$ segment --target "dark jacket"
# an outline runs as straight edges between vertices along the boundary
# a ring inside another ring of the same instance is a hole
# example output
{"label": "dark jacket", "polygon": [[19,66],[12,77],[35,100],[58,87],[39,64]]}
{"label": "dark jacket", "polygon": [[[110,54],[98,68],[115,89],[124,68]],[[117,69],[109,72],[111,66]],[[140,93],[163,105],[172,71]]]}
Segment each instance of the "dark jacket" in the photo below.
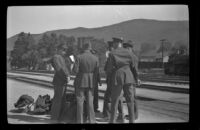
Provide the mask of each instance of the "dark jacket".
{"label": "dark jacket", "polygon": [[51,63],[55,71],[55,74],[53,80],[53,85],[57,86],[57,85],[61,86],[65,84],[67,81],[68,80],[66,80],[69,75],[69,70],[68,72],[67,66],[65,62],[65,60],[61,55],[55,54],[57,55],[54,55],[51,61]]}
{"label": "dark jacket", "polygon": [[74,66],[73,70],[76,74],[75,83],[74,82],[75,87],[80,88],[92,88],[94,87],[95,79],[95,75],[98,73],[99,69],[99,62],[97,57],[90,52],[90,50],[87,50],[85,51],[81,54],[77,56]]}
{"label": "dark jacket", "polygon": [[118,48],[112,51],[111,51],[110,55],[108,59],[107,68],[107,73],[113,73],[112,80],[113,84],[115,85],[119,85],[132,84],[136,83],[135,78],[134,78],[131,70],[136,67],[136,63],[133,54],[126,49],[122,48]]}

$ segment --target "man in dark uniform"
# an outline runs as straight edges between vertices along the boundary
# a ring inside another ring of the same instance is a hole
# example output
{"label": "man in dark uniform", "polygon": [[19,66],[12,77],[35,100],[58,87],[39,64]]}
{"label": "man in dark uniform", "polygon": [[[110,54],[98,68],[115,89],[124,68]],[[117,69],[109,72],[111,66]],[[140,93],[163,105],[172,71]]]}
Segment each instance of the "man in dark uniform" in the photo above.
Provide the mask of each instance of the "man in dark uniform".
{"label": "man in dark uniform", "polygon": [[74,67],[73,70],[76,74],[75,83],[75,89],[77,100],[77,123],[83,123],[83,106],[84,100],[86,101],[87,109],[87,114],[89,121],[89,123],[95,123],[95,114],[93,106],[93,102],[94,84],[94,75],[99,69],[99,62],[97,57],[91,53],[91,45],[90,41],[86,41],[83,46],[84,51],[83,52],[82,54],[78,55],[75,61]]}
{"label": "man in dark uniform", "polygon": [[[129,42],[123,43],[123,47],[127,49],[132,53],[133,53],[133,57],[135,58],[135,64],[136,62],[135,67],[136,65],[135,69],[132,68],[131,70],[136,81],[137,79],[138,81],[138,59],[136,55],[134,54],[133,49],[133,43],[131,41],[127,41]],[[138,117],[138,106],[136,94],[136,91],[135,86],[133,90],[134,90],[134,114],[135,112],[134,116],[135,114],[135,119],[139,118]],[[138,86],[140,82],[140,81],[139,79]]]}
{"label": "man in dark uniform", "polygon": [[55,71],[55,73],[53,79],[54,93],[53,101],[51,109],[51,119],[55,121],[56,123],[59,120],[64,101],[63,101],[66,87],[65,84],[67,84],[69,82],[70,76],[68,68],[67,70],[67,65],[66,65],[64,57],[66,49],[65,48],[61,48],[55,51],[57,52],[51,57],[42,60],[48,63],[51,63]]}
{"label": "man in dark uniform", "polygon": [[132,67],[134,70],[135,66],[135,63],[134,58],[131,52],[130,52],[126,49],[122,47],[122,40],[116,38],[115,40],[119,41],[115,43],[114,46],[115,49],[110,53],[110,57],[108,63],[108,68],[109,71],[114,73],[112,77],[113,85],[112,91],[111,94],[111,114],[110,123],[115,123],[116,121],[116,112],[118,105],[119,100],[120,100],[123,95],[122,90],[123,90],[126,101],[128,107],[129,119],[129,123],[134,123],[134,97],[133,84],[134,86],[137,82],[137,80],[135,80],[131,71]]}
{"label": "man in dark uniform", "polygon": [[[106,74],[106,80],[107,86],[106,91],[104,97],[103,112],[103,114],[104,118],[108,120],[110,118],[111,108],[110,101],[111,103],[111,97],[112,85],[113,87],[112,82],[112,75],[113,73],[108,70],[109,68],[108,69],[109,54],[114,48],[113,49],[113,45],[115,41],[108,41],[108,50],[106,54],[107,60],[105,65],[104,70]],[[118,119],[122,121],[123,123],[124,119],[123,121],[124,116],[123,111],[123,101],[121,97],[121,100],[119,100],[118,110],[119,114]]]}

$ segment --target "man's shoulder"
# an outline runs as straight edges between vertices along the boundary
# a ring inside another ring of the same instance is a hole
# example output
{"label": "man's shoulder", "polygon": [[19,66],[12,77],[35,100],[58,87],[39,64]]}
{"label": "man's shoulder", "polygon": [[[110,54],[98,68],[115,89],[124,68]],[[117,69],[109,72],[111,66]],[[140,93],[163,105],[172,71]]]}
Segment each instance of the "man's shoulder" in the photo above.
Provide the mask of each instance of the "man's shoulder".
{"label": "man's shoulder", "polygon": [[57,54],[56,54],[52,56],[54,57],[52,58],[58,58],[63,57],[61,55]]}
{"label": "man's shoulder", "polygon": [[114,50],[111,52],[112,55],[124,53],[122,54],[126,53],[124,54],[130,54],[128,50],[124,48],[118,48]]}
{"label": "man's shoulder", "polygon": [[80,54],[76,57],[82,59],[88,58],[97,59],[99,58],[95,55],[91,53],[85,52],[87,53],[85,53]]}

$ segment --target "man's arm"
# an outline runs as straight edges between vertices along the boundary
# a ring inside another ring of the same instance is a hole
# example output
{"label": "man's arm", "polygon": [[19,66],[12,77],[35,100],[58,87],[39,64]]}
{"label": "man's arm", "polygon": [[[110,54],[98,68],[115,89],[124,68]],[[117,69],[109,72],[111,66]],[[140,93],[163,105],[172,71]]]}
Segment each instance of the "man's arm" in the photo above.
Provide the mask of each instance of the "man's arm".
{"label": "man's arm", "polygon": [[61,67],[61,63],[59,57],[58,56],[54,56],[53,59],[54,66],[55,68],[54,67],[55,71],[60,71]]}
{"label": "man's arm", "polygon": [[114,56],[111,54],[109,54],[109,57],[108,57],[105,69],[104,69],[107,74],[109,74],[113,72],[114,68]]}
{"label": "man's arm", "polygon": [[138,65],[137,67],[137,62],[134,56],[135,55],[131,55],[131,63],[130,68],[134,77],[134,78],[137,84],[139,79],[138,76],[138,68],[137,70]]}
{"label": "man's arm", "polygon": [[72,70],[76,75],[79,71],[79,58],[78,55],[75,59],[75,62]]}
{"label": "man's arm", "polygon": [[101,87],[102,84],[101,81],[100,73],[99,64],[99,60],[97,60],[97,64],[96,67],[95,72],[97,76],[96,79],[97,77],[97,81]]}

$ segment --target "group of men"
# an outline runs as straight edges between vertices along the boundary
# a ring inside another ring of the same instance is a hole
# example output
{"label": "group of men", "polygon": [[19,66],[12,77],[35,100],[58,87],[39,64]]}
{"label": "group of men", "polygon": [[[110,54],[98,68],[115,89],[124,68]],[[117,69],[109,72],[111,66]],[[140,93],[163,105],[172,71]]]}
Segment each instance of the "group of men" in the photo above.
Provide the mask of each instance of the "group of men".
{"label": "group of men", "polygon": [[[103,114],[105,119],[109,120],[110,123],[116,123],[117,110],[118,108],[118,119],[124,122],[123,102],[124,96],[128,107],[128,113],[129,123],[134,123],[134,121],[138,116],[136,99],[135,98],[135,88],[139,83],[137,72],[137,59],[133,52],[133,45],[129,42],[123,42],[123,40],[118,38],[113,38],[113,41],[108,42],[109,46],[109,51],[104,69],[106,73],[107,81],[106,79],[107,85],[106,91],[104,97]],[[73,67],[72,71],[75,73],[76,77],[74,83],[77,106],[76,115],[77,123],[84,123],[84,119],[88,119],[88,123],[96,123],[95,112],[98,112],[98,85],[102,86],[101,85],[99,70],[99,60],[92,48],[90,41],[86,41],[83,45],[83,52],[75,57],[75,62],[73,63]],[[61,55],[59,56],[57,55],[51,60],[56,72],[53,81],[55,87],[54,92],[54,97],[56,102],[52,104],[52,117],[57,117],[53,119],[59,118],[59,111],[62,106],[59,100],[61,100],[64,93],[64,84],[69,82],[69,78],[70,74],[67,70],[67,66],[62,59]]]}

